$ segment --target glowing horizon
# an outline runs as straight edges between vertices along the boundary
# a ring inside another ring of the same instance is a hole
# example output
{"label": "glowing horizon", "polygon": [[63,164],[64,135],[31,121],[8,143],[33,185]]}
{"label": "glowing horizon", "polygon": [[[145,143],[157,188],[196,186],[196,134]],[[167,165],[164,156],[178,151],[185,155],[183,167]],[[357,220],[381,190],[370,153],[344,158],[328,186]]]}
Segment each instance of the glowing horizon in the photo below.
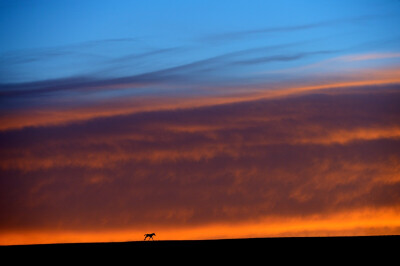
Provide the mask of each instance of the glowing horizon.
{"label": "glowing horizon", "polygon": [[[317,216],[282,219],[278,217],[273,217],[258,221],[243,222],[238,224],[213,224],[201,226],[174,228],[158,228],[155,238],[157,240],[197,240],[220,239],[259,238],[292,237],[318,237],[341,236],[364,236],[397,235],[400,233],[400,219],[397,214],[399,210],[382,210],[378,211],[370,210],[362,210],[354,212],[348,212],[332,215],[325,217]],[[120,230],[107,230],[99,232],[95,230],[81,231],[61,231],[57,230],[31,231],[24,232],[24,234],[17,232],[10,232],[4,233],[0,239],[0,245],[20,245],[39,244],[72,243],[118,242],[139,241],[143,240],[143,230],[125,229]],[[148,227],[146,232],[151,232],[155,228]],[[387,227],[391,228],[389,231]]]}

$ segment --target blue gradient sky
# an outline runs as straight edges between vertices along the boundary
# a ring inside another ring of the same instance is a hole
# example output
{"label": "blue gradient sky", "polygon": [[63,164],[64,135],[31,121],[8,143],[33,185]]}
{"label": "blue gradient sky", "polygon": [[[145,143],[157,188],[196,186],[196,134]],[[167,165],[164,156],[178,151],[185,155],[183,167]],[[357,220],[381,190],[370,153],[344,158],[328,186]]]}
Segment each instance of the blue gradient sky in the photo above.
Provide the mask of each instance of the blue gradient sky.
{"label": "blue gradient sky", "polygon": [[[194,72],[216,84],[224,83],[235,77],[245,78],[249,83],[263,78],[255,73],[303,65],[342,55],[373,52],[399,52],[400,34],[396,25],[400,25],[400,1],[172,1],[19,1],[1,1],[0,44],[1,63],[0,68],[0,82],[4,84],[73,77],[116,77],[137,75],[209,60],[202,65],[194,66],[195,70],[180,70],[178,75],[187,77]],[[189,77],[193,84],[203,83],[193,77]]]}

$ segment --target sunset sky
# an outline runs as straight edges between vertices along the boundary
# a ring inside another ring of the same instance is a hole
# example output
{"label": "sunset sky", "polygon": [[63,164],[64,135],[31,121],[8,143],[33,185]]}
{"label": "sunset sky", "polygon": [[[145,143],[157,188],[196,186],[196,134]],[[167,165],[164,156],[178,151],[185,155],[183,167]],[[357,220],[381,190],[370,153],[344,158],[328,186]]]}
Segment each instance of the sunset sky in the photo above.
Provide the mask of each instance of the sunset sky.
{"label": "sunset sky", "polygon": [[71,242],[95,242],[143,240],[145,233],[155,232],[157,240],[299,236],[372,235],[400,234],[400,0],[277,1],[149,0],[143,1],[57,0],[0,0],[0,245]]}

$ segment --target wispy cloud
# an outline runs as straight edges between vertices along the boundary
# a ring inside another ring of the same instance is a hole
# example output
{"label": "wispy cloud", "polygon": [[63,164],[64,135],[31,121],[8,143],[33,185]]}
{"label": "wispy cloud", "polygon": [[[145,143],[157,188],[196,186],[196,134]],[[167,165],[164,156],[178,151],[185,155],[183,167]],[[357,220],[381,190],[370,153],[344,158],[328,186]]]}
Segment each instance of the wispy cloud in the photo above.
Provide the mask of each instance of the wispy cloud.
{"label": "wispy cloud", "polygon": [[254,59],[241,60],[235,61],[234,64],[241,64],[245,65],[254,64],[260,64],[274,62],[278,62],[293,61],[316,55],[333,54],[338,52],[340,51],[332,50],[321,50],[323,51],[302,52],[290,54],[280,55],[275,55],[263,57],[253,58]]}
{"label": "wispy cloud", "polygon": [[231,41],[240,40],[257,36],[267,35],[273,33],[288,33],[326,27],[341,25],[356,23],[360,23],[377,19],[387,18],[390,14],[385,15],[367,15],[349,18],[345,18],[329,20],[312,23],[308,23],[299,25],[291,25],[285,26],[269,27],[257,29],[253,29],[241,31],[237,31],[224,33],[211,35],[202,39],[205,41],[217,42],[218,41]]}
{"label": "wispy cloud", "polygon": [[[48,93],[63,91],[92,90],[96,89],[100,90],[112,87],[115,89],[128,86],[132,88],[149,85],[179,85],[184,84],[188,86],[193,86],[205,84],[209,86],[214,85],[219,76],[224,76],[224,85],[229,84],[231,79],[236,80],[234,72],[230,73],[233,67],[263,64],[277,62],[285,62],[299,60],[303,58],[312,56],[337,53],[339,51],[333,50],[328,50],[304,52],[286,53],[275,51],[295,44],[285,44],[283,45],[254,48],[227,53],[175,66],[160,69],[152,70],[142,73],[128,76],[103,78],[95,76],[79,76],[39,81],[10,84],[0,84],[0,97],[7,97],[24,96],[38,94],[42,95]],[[175,52],[178,48],[168,48],[137,54],[129,55],[110,60],[107,64],[108,69],[117,69],[127,62],[132,62],[132,60],[141,59],[166,53]],[[246,69],[242,69],[245,79],[249,78],[246,74]],[[202,79],[197,78],[200,75]]]}
{"label": "wispy cloud", "polygon": [[[250,101],[262,99],[270,99],[324,90],[330,91],[334,88],[350,89],[354,90],[360,87],[366,87],[373,88],[379,86],[387,89],[400,83],[399,70],[395,69],[385,69],[378,71],[366,71],[358,73],[350,73],[338,75],[304,76],[299,79],[294,79],[277,83],[264,81],[257,84],[232,87],[217,86],[203,87],[188,91],[180,90],[176,92],[170,91],[160,95],[155,91],[151,93],[131,93],[133,85],[122,80],[119,84],[111,82],[109,88],[103,83],[99,83],[99,87],[93,87],[94,93],[90,93],[89,87],[85,87],[84,80],[82,82],[82,91],[76,94],[57,96],[51,94],[53,88],[49,87],[49,97],[44,97],[39,93],[23,94],[12,100],[8,97],[3,97],[3,102],[1,116],[0,130],[7,130],[35,126],[53,125],[78,122],[103,117],[110,117],[118,115],[125,115],[134,113],[193,108],[208,106]],[[109,90],[115,95],[115,90],[119,89],[123,91],[126,86],[128,93],[109,97]],[[99,97],[101,90],[105,90],[105,96]],[[37,99],[42,100],[37,103]]]}

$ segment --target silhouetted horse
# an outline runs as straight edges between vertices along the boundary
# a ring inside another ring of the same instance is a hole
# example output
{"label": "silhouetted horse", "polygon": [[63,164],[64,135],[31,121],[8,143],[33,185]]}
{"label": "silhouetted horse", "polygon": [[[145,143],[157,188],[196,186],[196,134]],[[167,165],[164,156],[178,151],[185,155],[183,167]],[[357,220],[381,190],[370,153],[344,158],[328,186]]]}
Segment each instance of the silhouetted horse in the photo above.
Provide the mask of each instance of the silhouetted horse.
{"label": "silhouetted horse", "polygon": [[156,235],[155,233],[150,233],[152,234],[144,234],[145,238],[144,239],[145,241],[148,237],[150,241],[150,239],[154,240],[153,237],[153,236],[157,236]]}

